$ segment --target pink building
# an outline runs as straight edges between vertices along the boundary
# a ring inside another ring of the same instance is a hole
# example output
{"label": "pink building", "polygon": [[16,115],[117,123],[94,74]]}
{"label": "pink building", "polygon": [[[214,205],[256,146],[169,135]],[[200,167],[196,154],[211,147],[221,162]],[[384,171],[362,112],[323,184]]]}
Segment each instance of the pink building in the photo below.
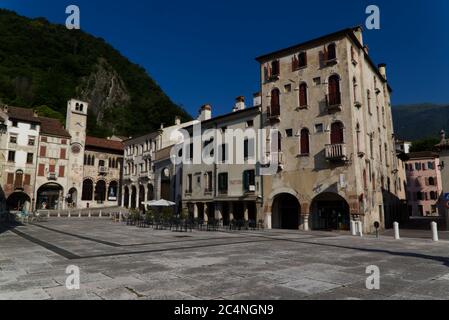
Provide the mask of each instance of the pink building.
{"label": "pink building", "polygon": [[431,152],[418,152],[408,154],[408,159],[405,163],[406,167],[407,181],[407,195],[408,209],[410,216],[418,217],[435,216],[439,216],[439,200],[442,193],[442,183],[440,161],[438,154]]}

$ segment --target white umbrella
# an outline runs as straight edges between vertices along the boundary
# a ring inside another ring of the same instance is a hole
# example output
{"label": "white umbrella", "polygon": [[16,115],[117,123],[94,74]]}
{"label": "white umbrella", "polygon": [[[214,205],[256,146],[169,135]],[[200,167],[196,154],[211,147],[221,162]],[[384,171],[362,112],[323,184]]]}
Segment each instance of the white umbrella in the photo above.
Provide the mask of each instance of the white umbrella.
{"label": "white umbrella", "polygon": [[155,200],[147,202],[142,202],[143,205],[153,207],[172,207],[176,205],[175,203],[162,199],[160,200]]}

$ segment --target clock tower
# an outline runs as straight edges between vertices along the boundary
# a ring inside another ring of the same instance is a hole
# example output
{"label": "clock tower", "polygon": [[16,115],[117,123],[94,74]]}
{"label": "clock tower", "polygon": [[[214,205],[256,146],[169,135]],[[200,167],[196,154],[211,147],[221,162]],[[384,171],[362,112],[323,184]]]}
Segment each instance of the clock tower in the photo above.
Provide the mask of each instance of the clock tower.
{"label": "clock tower", "polygon": [[71,134],[71,142],[69,152],[69,162],[68,183],[66,191],[77,189],[75,193],[70,193],[77,198],[72,200],[76,203],[80,203],[82,192],[83,181],[84,159],[86,136],[87,119],[88,103],[78,100],[72,99],[68,101],[67,109],[66,130]]}

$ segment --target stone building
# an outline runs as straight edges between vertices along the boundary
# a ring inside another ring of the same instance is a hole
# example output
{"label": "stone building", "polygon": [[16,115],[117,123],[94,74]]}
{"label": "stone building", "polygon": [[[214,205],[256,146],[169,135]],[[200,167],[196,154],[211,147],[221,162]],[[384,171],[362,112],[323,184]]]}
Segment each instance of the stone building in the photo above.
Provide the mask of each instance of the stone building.
{"label": "stone building", "polygon": [[2,128],[2,147],[1,151],[2,155],[2,175],[1,184],[6,202],[6,207],[12,210],[31,209],[35,203],[34,195],[36,176],[36,163],[38,140],[41,126],[41,122],[37,114],[33,110],[7,106],[4,106],[2,112],[4,120]]}
{"label": "stone building", "polygon": [[83,185],[81,199],[79,207],[86,208],[107,207],[111,207],[119,205],[119,199],[121,199],[121,194],[123,159],[123,154],[124,146],[122,142],[114,140],[98,138],[87,136],[85,142],[83,174]]}
{"label": "stone building", "polygon": [[405,162],[408,184],[407,190],[408,208],[408,212],[411,217],[436,217],[440,216],[440,199],[442,195],[443,189],[441,174],[441,162],[437,153],[429,152],[416,152],[407,155],[407,161]]}
{"label": "stone building", "polygon": [[356,27],[336,32],[310,41],[258,57],[261,73],[263,127],[280,131],[277,138],[268,137],[268,148],[275,146],[272,140],[278,140],[276,150],[272,150],[271,160],[279,164],[278,174],[263,177],[264,219],[268,228],[344,230],[349,229],[351,220],[361,220],[365,232],[373,232],[376,220],[384,228],[386,216],[398,214],[402,207],[397,195],[400,185],[397,173],[398,164],[395,150],[390,98],[391,90],[387,82],[386,65],[375,66],[368,54],[368,47],[363,43],[361,27]]}
{"label": "stone building", "polygon": [[69,145],[71,137],[69,133],[65,130],[59,120],[40,117],[41,127],[38,144],[37,163],[36,181],[34,191],[35,189],[36,209],[43,209],[52,210],[65,209],[67,205],[65,192],[67,191],[68,181],[69,155]]}
{"label": "stone building", "polygon": [[[261,209],[262,179],[258,172],[258,149],[257,136],[260,125],[260,107],[256,98],[255,107],[246,108],[243,97],[238,97],[233,112],[222,116],[211,118],[211,107],[207,105],[200,110],[201,139],[198,146],[194,138],[190,145],[188,151],[182,167],[183,177],[183,207],[188,211],[190,218],[198,218],[205,221],[213,219],[220,220],[227,226],[231,220],[257,221]],[[193,138],[194,127],[188,128],[188,130]],[[203,156],[210,156],[214,160],[210,162]],[[213,150],[209,151],[208,146],[212,146]],[[200,154],[204,157],[194,158]]]}
{"label": "stone building", "polygon": [[141,208],[143,202],[162,199],[171,201],[176,203],[180,203],[180,178],[176,174],[177,168],[173,167],[170,157],[170,150],[177,144],[182,142],[183,137],[179,130],[191,125],[198,120],[182,123],[179,117],[175,117],[175,122],[173,126],[165,127],[162,124],[160,129],[156,132],[139,137],[129,139],[124,141],[124,171],[123,182],[122,203],[124,207],[134,209]]}

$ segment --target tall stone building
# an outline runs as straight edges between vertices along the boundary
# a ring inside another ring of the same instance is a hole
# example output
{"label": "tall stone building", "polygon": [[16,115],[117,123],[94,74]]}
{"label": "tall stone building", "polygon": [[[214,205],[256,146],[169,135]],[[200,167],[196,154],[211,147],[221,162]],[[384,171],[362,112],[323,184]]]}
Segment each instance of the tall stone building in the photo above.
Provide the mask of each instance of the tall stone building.
{"label": "tall stone building", "polygon": [[[264,217],[267,227],[310,230],[348,230],[352,219],[362,221],[365,232],[374,231],[374,222],[379,222],[383,228],[386,223],[386,216],[397,214],[401,208],[398,193],[397,160],[395,151],[390,98],[391,90],[387,82],[386,65],[376,66],[368,55],[368,47],[364,45],[360,26],[337,32],[256,58],[260,64],[263,122],[264,128],[279,130],[277,139],[269,137],[268,148],[272,148],[271,162],[278,163],[278,173],[263,177]],[[272,140],[277,140],[278,147]]]}

